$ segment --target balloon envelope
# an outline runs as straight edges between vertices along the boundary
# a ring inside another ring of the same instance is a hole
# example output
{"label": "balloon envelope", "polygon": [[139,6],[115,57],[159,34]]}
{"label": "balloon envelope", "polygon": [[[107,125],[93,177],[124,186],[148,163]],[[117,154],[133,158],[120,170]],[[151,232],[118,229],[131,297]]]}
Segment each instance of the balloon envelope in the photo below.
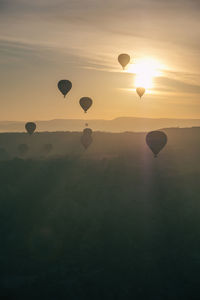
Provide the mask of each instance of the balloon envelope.
{"label": "balloon envelope", "polygon": [[79,102],[80,104],[80,105],[85,112],[85,114],[90,107],[91,107],[93,102],[91,98],[87,97],[82,97]]}
{"label": "balloon envelope", "polygon": [[36,128],[36,124],[33,122],[29,122],[25,124],[25,128],[27,132],[31,135],[33,134]]}
{"label": "balloon envelope", "polygon": [[60,80],[58,83],[58,88],[60,91],[64,96],[64,98],[71,89],[72,87],[72,85],[71,81],[67,80]]}
{"label": "balloon envelope", "polygon": [[145,88],[141,87],[139,87],[137,88],[136,89],[137,94],[141,97],[140,98],[144,95],[145,91]]}
{"label": "balloon envelope", "polygon": [[153,153],[156,158],[158,154],[163,148],[164,148],[167,143],[167,136],[164,132],[160,131],[151,131],[153,132],[149,132],[146,137],[146,142],[149,147]]}
{"label": "balloon envelope", "polygon": [[128,64],[130,61],[130,56],[127,54],[121,54],[118,56],[118,60],[121,65],[124,70],[125,68]]}
{"label": "balloon envelope", "polygon": [[93,140],[91,136],[92,135],[84,134],[83,134],[81,138],[81,142],[85,149],[87,149],[91,144]]}
{"label": "balloon envelope", "polygon": [[92,133],[92,129],[88,128],[85,128],[83,131],[83,135],[90,135],[91,137]]}

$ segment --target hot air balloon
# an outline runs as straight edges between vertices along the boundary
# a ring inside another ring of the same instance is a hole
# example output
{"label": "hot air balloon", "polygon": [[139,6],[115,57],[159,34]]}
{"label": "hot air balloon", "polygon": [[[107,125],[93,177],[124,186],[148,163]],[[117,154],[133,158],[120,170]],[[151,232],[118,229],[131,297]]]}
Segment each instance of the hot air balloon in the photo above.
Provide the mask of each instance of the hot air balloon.
{"label": "hot air balloon", "polygon": [[83,134],[81,138],[81,142],[85,149],[87,149],[89,147],[93,140],[91,135],[85,134]]}
{"label": "hot air balloon", "polygon": [[29,150],[29,148],[27,144],[20,144],[18,148],[18,149],[20,156],[22,156],[26,155]]}
{"label": "hot air balloon", "polygon": [[72,85],[71,81],[67,80],[60,80],[58,83],[58,88],[60,91],[64,96],[65,98],[67,94],[71,89],[72,87]]}
{"label": "hot air balloon", "polygon": [[92,133],[92,129],[88,128],[85,128],[83,131],[83,135],[90,135],[91,137]]}
{"label": "hot air balloon", "polygon": [[146,89],[142,87],[138,87],[137,89],[136,87],[136,91],[137,93],[140,97],[141,98],[144,94],[146,90],[144,90]]}
{"label": "hot air balloon", "polygon": [[36,128],[36,124],[33,122],[29,122],[25,124],[25,128],[30,135],[32,135],[34,132]]}
{"label": "hot air balloon", "polygon": [[79,102],[80,104],[80,105],[86,114],[87,111],[91,106],[93,102],[91,98],[87,97],[82,97]]}
{"label": "hot air balloon", "polygon": [[130,61],[130,56],[127,54],[121,54],[118,56],[118,60],[121,65],[124,70],[125,68],[128,64]]}
{"label": "hot air balloon", "polygon": [[160,131],[151,131],[153,132],[149,132],[146,137],[146,142],[149,147],[153,153],[156,158],[158,154],[163,148],[164,148],[167,143],[167,136],[164,132]]}

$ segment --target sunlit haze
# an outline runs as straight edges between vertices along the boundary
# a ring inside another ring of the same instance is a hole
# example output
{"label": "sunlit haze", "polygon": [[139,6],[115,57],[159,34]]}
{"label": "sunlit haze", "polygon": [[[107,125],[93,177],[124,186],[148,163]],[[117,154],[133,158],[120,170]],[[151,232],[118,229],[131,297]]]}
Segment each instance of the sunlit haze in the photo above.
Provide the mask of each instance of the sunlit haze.
{"label": "sunlit haze", "polygon": [[134,63],[130,64],[127,69],[127,73],[133,73],[134,75],[134,86],[135,88],[140,87],[144,87],[146,90],[146,92],[151,91],[151,90],[154,86],[154,78],[157,77],[162,76],[162,74],[161,70],[164,66],[159,62],[154,59],[150,58],[143,58],[138,60]]}
{"label": "sunlit haze", "polygon": [[[166,1],[162,0],[110,0],[106,1],[92,0],[67,0],[34,0],[2,0],[0,6],[0,120],[20,120],[79,119],[84,118],[83,112],[79,105],[79,98],[84,97],[92,97],[93,105],[87,115],[87,119],[110,119],[130,116],[160,118],[200,118],[200,62],[199,58],[200,52],[199,39],[200,29],[200,21],[198,11],[200,6],[199,1],[183,0]],[[61,79],[71,80],[73,87],[64,101],[57,88],[57,82]],[[123,73],[116,57],[121,53],[128,53],[131,58],[131,63]],[[136,87],[144,86],[147,90],[142,100],[142,107],[135,92]]]}

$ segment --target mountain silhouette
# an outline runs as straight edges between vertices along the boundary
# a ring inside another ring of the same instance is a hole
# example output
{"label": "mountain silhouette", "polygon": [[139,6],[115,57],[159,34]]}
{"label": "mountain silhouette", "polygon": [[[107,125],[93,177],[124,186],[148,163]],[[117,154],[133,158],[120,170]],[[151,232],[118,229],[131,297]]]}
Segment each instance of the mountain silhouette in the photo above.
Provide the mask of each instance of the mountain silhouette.
{"label": "mountain silhouette", "polygon": [[[94,131],[115,132],[134,131],[138,132],[154,130],[161,128],[180,127],[180,128],[189,127],[196,127],[200,126],[200,119],[181,119],[159,118],[148,118],[126,117],[121,117],[110,120],[96,119],[86,121]],[[34,120],[37,124],[37,131],[82,131],[85,126],[85,120],[79,119],[53,119],[55,120],[40,121]],[[0,121],[0,132],[24,132],[25,130],[24,126],[26,122],[18,121]]]}

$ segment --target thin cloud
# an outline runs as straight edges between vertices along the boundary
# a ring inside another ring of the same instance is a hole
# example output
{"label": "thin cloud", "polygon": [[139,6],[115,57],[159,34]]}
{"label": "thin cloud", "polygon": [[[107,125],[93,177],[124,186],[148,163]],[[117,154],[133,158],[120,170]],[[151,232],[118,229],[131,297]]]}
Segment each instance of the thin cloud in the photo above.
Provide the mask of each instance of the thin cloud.
{"label": "thin cloud", "polygon": [[[97,86],[91,87],[98,90],[99,84],[117,87],[128,88],[132,81],[130,77],[120,74],[120,68],[117,61],[118,54],[125,51],[131,55],[133,61],[143,57],[153,57],[167,65],[167,70],[162,70],[164,75],[160,78],[155,78],[156,90],[161,93],[163,92],[170,93],[190,95],[199,97],[199,87],[200,83],[199,76],[200,63],[199,59],[200,49],[200,23],[199,14],[200,4],[199,0],[123,0],[56,0],[0,0],[0,63],[4,66],[1,70],[3,79],[6,65],[16,67],[16,72],[20,69],[22,73],[21,81],[26,82],[27,73],[23,73],[23,66],[26,70],[26,65],[33,64],[37,61],[37,68],[45,73],[51,66],[52,73],[56,68],[58,77],[61,71],[75,78],[80,77],[80,81],[83,87],[91,88],[90,81],[85,74],[96,77]],[[108,101],[107,93],[102,89],[101,97]],[[119,72],[118,76],[115,72]]]}

